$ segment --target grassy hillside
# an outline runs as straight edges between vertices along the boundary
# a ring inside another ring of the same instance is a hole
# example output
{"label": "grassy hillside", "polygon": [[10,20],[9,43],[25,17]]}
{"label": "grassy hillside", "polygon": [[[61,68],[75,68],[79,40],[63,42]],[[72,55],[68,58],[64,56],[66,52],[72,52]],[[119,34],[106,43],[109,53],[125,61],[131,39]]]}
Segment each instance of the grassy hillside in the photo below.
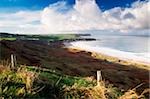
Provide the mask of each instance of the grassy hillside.
{"label": "grassy hillside", "polygon": [[[120,64],[119,65],[120,61],[114,62],[105,59],[104,58],[90,52],[73,50],[74,49],[69,49],[64,46],[64,41],[69,41],[69,38],[72,42],[72,39],[78,37],[80,38],[80,34],[78,35],[71,34],[55,35],[26,35],[2,34],[0,41],[0,99],[22,98],[51,99],[133,99],[131,98],[138,99],[143,99],[144,96],[148,97],[149,79],[149,70],[138,68],[130,63],[128,66]],[[19,64],[14,68],[10,67],[10,63],[9,59],[11,54],[15,55],[17,59],[17,64]],[[95,77],[96,78],[96,70],[101,70],[103,78],[106,80],[101,81],[98,87]],[[143,85],[139,86],[135,88],[134,87],[142,83]],[[27,64],[25,65],[19,65],[20,64]],[[7,61],[1,61],[3,60],[9,60]]]}
{"label": "grassy hillside", "polygon": [[11,68],[10,65],[3,62],[0,66],[0,98],[8,99],[15,98],[36,98],[43,99],[47,98],[52,99],[98,99],[146,99],[143,95],[149,91],[150,90],[146,90],[142,93],[140,95],[136,93],[136,89],[130,90],[127,92],[120,91],[119,89],[108,83],[104,81],[100,81],[100,85],[97,85],[96,80],[92,77],[78,77],[66,75],[61,74],[56,72],[49,69],[39,68],[32,66],[34,67],[24,66],[18,66],[14,68]]}
{"label": "grassy hillside", "polygon": [[74,34],[60,34],[46,35],[28,35],[14,34],[0,33],[0,41],[3,40],[11,40],[9,41],[18,40],[38,40],[51,41],[55,41],[67,39],[75,39],[79,37],[78,35]]}
{"label": "grassy hillside", "polygon": [[16,40],[16,38],[10,37],[2,37],[1,39],[0,37],[0,41],[3,40],[10,40],[11,41]]}

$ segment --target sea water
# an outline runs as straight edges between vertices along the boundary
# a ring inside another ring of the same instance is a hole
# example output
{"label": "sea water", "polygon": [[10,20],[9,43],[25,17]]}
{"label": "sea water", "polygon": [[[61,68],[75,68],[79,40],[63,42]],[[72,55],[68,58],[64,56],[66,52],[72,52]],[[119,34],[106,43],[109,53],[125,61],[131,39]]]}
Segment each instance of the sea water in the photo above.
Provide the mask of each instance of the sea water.
{"label": "sea water", "polygon": [[143,62],[150,63],[150,37],[148,36],[138,36],[120,35],[103,35],[93,34],[93,35],[89,37],[94,38],[98,39],[95,41],[82,41],[72,42],[71,45],[75,47],[77,47],[84,50],[92,51],[101,53],[116,57],[120,57],[118,58],[133,60]]}

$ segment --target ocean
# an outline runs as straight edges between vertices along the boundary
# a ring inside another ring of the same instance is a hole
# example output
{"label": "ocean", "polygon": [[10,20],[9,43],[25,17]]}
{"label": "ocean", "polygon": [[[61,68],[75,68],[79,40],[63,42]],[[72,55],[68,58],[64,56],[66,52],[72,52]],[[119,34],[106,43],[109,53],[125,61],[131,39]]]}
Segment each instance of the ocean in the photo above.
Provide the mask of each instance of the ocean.
{"label": "ocean", "polygon": [[84,50],[96,52],[105,54],[116,57],[124,59],[132,60],[137,61],[143,62],[150,63],[150,37],[146,36],[136,36],[118,35],[102,35],[94,34],[85,38],[95,38],[98,40],[94,41],[82,41],[72,42],[71,45],[75,47],[77,47]]}

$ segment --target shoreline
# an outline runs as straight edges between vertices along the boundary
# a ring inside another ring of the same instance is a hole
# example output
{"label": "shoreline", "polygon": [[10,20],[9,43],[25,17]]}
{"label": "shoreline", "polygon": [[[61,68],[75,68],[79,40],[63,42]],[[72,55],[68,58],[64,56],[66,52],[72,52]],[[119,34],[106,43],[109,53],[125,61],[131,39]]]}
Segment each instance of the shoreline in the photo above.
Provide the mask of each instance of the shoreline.
{"label": "shoreline", "polygon": [[[11,52],[15,53],[15,54],[17,58],[17,63],[20,64],[24,64],[30,66],[35,66],[43,68],[51,69],[64,74],[67,75],[82,77],[92,77],[90,76],[96,77],[96,71],[99,70],[102,72],[102,75],[105,80],[111,83],[115,86],[117,86],[122,89],[126,90],[134,87],[141,83],[146,83],[141,87],[140,91],[146,87],[147,88],[149,84],[149,70],[140,68],[138,68],[135,66],[129,64],[129,66],[122,65],[117,63],[108,61],[109,56],[107,59],[108,60],[102,59],[107,57],[98,56],[96,53],[93,53],[86,51],[77,50],[64,48],[64,43],[63,41],[57,42],[52,42],[49,44],[45,43],[41,43],[41,41],[27,41],[19,40],[17,41],[1,41],[3,55],[0,60],[7,59],[10,57]],[[102,57],[103,58],[97,59],[93,57],[96,56],[97,58]]]}
{"label": "shoreline", "polygon": [[99,52],[93,50],[87,49],[82,47],[82,48],[78,46],[73,45],[70,41],[70,43],[66,43],[66,42],[64,43],[65,47],[66,48],[71,51],[74,52],[79,52],[84,51],[88,53],[88,52],[92,54],[91,55],[93,58],[105,60],[110,62],[117,63],[121,65],[124,65],[129,66],[127,65],[131,66],[132,65],[136,67],[148,70],[150,70],[150,62],[146,61],[148,62],[141,61],[135,60],[137,59],[132,59],[124,58],[120,56],[120,57],[116,55],[116,56],[111,55],[101,52],[103,51]]}

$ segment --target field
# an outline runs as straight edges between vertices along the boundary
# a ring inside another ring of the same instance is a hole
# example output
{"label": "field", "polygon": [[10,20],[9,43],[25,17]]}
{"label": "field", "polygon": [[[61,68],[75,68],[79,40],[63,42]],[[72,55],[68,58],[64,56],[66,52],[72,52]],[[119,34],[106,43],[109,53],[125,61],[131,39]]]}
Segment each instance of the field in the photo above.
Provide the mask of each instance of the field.
{"label": "field", "polygon": [[55,41],[69,39],[74,39],[78,37],[78,35],[72,34],[63,34],[49,35],[23,35],[15,34],[1,33],[0,36],[0,41],[3,40],[38,40],[51,41]]}
{"label": "field", "polygon": [[16,40],[16,38],[13,38],[9,37],[7,38],[0,38],[0,42],[2,40]]}

